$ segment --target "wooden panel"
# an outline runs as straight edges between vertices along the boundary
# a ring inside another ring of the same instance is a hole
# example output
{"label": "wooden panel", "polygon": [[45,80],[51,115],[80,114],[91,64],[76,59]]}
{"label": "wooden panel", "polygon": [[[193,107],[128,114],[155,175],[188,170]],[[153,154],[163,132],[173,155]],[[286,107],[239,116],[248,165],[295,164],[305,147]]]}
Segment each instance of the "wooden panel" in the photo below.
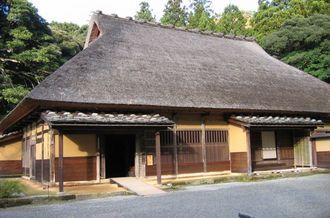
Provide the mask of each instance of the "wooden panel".
{"label": "wooden panel", "polygon": [[317,167],[324,168],[330,168],[330,151],[324,151],[320,152],[317,152]]}
{"label": "wooden panel", "polygon": [[45,159],[43,162],[43,180],[46,181],[50,181],[50,161],[49,159]]}
{"label": "wooden panel", "polygon": [[230,153],[231,157],[231,170],[232,172],[247,173],[248,168],[247,163],[247,152],[232,152],[234,153]]}
{"label": "wooden panel", "polygon": [[[43,181],[49,181],[50,170],[49,167],[49,159],[44,159],[46,160],[41,161],[43,160],[36,160],[36,175],[35,179],[40,182],[42,181],[41,177],[43,176]],[[42,168],[41,166],[43,162],[43,173],[41,173]]]}
{"label": "wooden panel", "polygon": [[198,163],[180,163],[179,161],[178,166],[178,168],[179,174],[190,173],[194,173],[203,172],[204,170],[203,164],[202,162]]}
{"label": "wooden panel", "polygon": [[230,161],[219,161],[215,162],[207,162],[207,171],[210,172],[225,171],[229,171],[230,169]]}
{"label": "wooden panel", "polygon": [[282,169],[286,169],[294,167],[294,160],[292,159],[290,160],[268,160],[253,162],[252,165],[254,171],[275,170]]}
{"label": "wooden panel", "polygon": [[0,161],[0,176],[3,175],[17,175],[22,174],[22,161],[20,160],[11,160],[7,161]]}
{"label": "wooden panel", "polygon": [[293,161],[294,157],[294,152],[293,147],[280,147],[279,149],[278,147],[280,154],[280,159],[283,160],[290,160],[292,159]]}
{"label": "wooden panel", "polygon": [[[64,181],[81,181],[96,180],[96,158],[95,156],[91,156],[89,157],[64,157],[63,160],[64,177]],[[58,158],[56,158],[55,161],[55,169],[56,181],[58,181],[58,177],[59,173],[58,172]]]}
{"label": "wooden panel", "polygon": [[[173,175],[175,174],[175,170],[173,164],[162,164],[161,167],[161,171],[162,175]],[[156,165],[151,165],[153,166],[146,166],[146,176],[155,176],[156,174]]]}
{"label": "wooden panel", "polygon": [[35,171],[35,179],[40,182],[41,182],[41,170],[42,160],[36,160],[35,163],[36,170]]}
{"label": "wooden panel", "polygon": [[206,159],[207,163],[212,162],[224,161],[228,161],[229,159],[229,149],[228,145],[206,145]]}

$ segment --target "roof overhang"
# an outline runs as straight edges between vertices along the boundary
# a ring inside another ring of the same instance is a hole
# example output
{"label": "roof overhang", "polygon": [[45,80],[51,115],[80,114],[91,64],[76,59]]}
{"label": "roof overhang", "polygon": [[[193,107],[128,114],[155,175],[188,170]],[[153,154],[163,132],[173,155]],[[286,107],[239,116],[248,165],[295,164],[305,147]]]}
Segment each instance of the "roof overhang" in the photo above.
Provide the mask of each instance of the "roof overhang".
{"label": "roof overhang", "polygon": [[11,132],[7,134],[0,135],[0,143],[11,140],[20,138],[22,136],[22,132],[20,131],[14,131],[16,132]]}
{"label": "roof overhang", "polygon": [[249,128],[254,127],[277,128],[314,128],[325,125],[322,121],[323,120],[313,119],[309,117],[293,117],[281,116],[283,117],[277,116],[242,116],[232,115],[229,119],[230,124],[231,123],[236,124]]}
{"label": "roof overhang", "polygon": [[60,112],[52,111],[46,111],[41,113],[41,118],[47,123],[53,127],[59,127],[57,128],[66,127],[172,127],[174,124],[174,122],[164,116],[160,116],[159,114],[132,114],[110,113],[96,113],[70,112],[64,111]]}

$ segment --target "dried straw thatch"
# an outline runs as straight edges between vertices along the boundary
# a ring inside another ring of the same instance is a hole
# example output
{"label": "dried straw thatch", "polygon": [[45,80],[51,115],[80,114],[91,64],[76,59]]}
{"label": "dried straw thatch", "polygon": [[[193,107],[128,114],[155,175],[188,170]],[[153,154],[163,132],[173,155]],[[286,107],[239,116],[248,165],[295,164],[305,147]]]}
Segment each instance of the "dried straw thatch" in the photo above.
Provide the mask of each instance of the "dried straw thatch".
{"label": "dried straw thatch", "polygon": [[226,38],[220,34],[195,32],[141,22],[96,13],[93,18],[98,24],[102,32],[102,36],[48,77],[29,94],[28,98],[42,100],[87,103],[155,106],[170,107],[201,108],[256,110],[315,112],[330,113],[330,86],[323,82],[295,68],[281,62],[270,56],[256,43],[236,37]]}

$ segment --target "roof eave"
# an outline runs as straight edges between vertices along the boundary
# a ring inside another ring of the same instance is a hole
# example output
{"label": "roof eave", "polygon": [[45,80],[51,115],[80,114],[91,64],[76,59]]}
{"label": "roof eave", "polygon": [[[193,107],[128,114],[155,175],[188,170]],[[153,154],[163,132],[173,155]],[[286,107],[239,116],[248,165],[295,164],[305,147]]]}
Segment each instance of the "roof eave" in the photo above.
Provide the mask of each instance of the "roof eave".
{"label": "roof eave", "polygon": [[23,118],[28,115],[37,108],[38,108],[39,105],[36,100],[29,98],[26,97],[8,114],[1,120],[0,125],[0,134],[2,134],[9,128]]}

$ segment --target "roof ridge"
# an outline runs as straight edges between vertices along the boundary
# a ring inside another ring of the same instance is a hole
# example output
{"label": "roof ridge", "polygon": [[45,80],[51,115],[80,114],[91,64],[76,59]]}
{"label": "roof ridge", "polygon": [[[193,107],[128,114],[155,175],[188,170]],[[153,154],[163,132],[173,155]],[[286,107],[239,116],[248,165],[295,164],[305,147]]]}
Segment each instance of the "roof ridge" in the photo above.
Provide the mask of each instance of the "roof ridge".
{"label": "roof ridge", "polygon": [[251,42],[256,42],[255,38],[254,37],[246,36],[239,35],[225,34],[221,32],[217,32],[206,30],[208,31],[204,31],[197,28],[193,28],[193,29],[186,27],[177,27],[172,24],[162,24],[159,22],[150,22],[143,20],[136,20],[129,16],[125,17],[120,17],[116,14],[112,14],[108,15],[103,13],[97,10],[96,14],[106,16],[117,19],[120,19],[133,22],[139,24],[153,26],[158,27],[180,31],[198,34],[216,37],[218,38],[222,38],[235,40]]}

